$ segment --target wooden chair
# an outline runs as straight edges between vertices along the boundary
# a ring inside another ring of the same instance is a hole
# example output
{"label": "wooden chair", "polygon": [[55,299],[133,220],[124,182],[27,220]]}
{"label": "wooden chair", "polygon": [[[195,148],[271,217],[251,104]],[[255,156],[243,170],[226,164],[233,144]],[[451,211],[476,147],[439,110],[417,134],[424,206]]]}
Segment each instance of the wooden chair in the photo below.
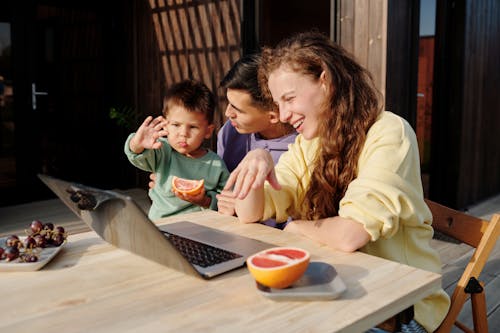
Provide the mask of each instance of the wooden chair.
{"label": "wooden chair", "polygon": [[[494,214],[490,221],[486,221],[452,209],[426,199],[426,202],[430,209],[433,215],[433,226],[435,230],[447,236],[451,237],[475,248],[474,252],[457,284],[451,297],[451,306],[447,315],[436,332],[440,333],[449,333],[454,325],[463,331],[469,333],[477,333],[488,332],[485,292],[482,284],[479,280],[479,276],[495,244],[500,233],[500,214]],[[474,330],[472,330],[457,320],[464,304],[470,295],[471,301]]]}

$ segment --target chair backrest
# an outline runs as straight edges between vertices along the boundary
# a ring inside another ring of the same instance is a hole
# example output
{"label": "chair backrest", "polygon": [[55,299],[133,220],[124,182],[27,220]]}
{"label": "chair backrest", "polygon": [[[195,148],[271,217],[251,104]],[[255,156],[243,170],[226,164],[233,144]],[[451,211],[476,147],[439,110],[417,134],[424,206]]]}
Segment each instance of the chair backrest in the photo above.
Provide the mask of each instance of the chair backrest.
{"label": "chair backrest", "polygon": [[475,333],[488,331],[484,290],[480,285],[476,285],[480,288],[470,292],[471,283],[478,282],[480,274],[491,252],[494,247],[500,233],[500,214],[494,214],[490,221],[483,220],[426,199],[426,202],[432,212],[433,218],[433,228],[441,233],[467,244],[475,248],[474,252],[457,284],[451,297],[451,306],[445,319],[436,332],[450,332],[452,327],[455,325],[464,331],[471,330],[458,321],[457,318],[469,294],[472,300],[472,313],[474,321],[474,329]]}

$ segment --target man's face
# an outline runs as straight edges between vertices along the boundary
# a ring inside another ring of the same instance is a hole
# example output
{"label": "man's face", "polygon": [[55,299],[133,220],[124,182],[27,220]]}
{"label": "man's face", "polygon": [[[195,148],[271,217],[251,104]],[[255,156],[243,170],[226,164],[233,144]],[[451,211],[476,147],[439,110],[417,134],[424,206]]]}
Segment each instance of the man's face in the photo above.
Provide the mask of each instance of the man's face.
{"label": "man's face", "polygon": [[228,101],[228,105],[225,112],[225,116],[230,120],[232,126],[241,134],[246,134],[262,132],[269,128],[271,124],[270,119],[270,115],[268,110],[264,110],[252,104],[252,98],[250,94],[243,90],[227,89],[226,97]]}

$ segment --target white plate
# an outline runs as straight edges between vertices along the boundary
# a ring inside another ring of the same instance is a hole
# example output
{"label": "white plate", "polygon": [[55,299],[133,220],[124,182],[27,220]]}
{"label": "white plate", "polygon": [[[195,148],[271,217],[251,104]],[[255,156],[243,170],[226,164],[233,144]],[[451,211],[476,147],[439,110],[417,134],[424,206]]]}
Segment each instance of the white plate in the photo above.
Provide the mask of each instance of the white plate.
{"label": "white plate", "polygon": [[[20,262],[19,258],[8,262],[4,259],[0,260],[0,271],[35,271],[40,269],[53,259],[60,251],[66,243],[65,240],[59,247],[51,246],[44,248],[42,248],[40,252],[38,252],[39,259],[35,262]],[[5,249],[5,242],[8,237],[0,237],[0,246]],[[19,237],[21,241],[26,237]]]}

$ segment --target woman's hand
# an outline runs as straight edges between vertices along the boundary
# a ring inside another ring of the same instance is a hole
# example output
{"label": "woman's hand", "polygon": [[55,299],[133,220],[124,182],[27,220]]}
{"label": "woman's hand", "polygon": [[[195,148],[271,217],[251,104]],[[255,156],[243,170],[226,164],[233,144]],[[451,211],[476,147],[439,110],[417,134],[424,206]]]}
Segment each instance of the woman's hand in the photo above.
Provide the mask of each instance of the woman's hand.
{"label": "woman's hand", "polygon": [[161,147],[162,143],[158,141],[158,138],[168,135],[168,132],[163,128],[166,127],[167,121],[164,117],[160,116],[153,119],[153,116],[148,116],[141,125],[133,137],[130,141],[130,150],[137,154],[142,153],[146,149],[157,149]]}
{"label": "woman's hand", "polygon": [[251,189],[261,188],[266,180],[277,190],[281,189],[281,187],[277,180],[274,168],[274,162],[270,153],[263,149],[256,149],[247,153],[247,154],[237,167],[232,172],[223,190],[232,190],[234,197],[238,199],[244,199],[248,194]]}

